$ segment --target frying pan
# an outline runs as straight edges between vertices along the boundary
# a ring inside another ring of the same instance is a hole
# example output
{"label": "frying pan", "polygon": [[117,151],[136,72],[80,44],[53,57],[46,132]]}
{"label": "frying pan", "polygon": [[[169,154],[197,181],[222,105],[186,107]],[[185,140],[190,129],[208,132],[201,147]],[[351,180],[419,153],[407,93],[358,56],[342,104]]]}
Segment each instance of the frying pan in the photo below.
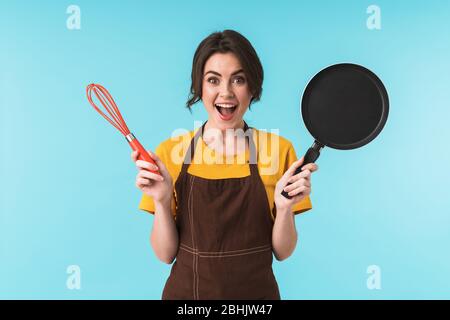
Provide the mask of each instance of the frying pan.
{"label": "frying pan", "polygon": [[[311,79],[304,91],[301,104],[302,118],[308,130],[315,140],[313,144],[306,152],[302,166],[316,161],[320,155],[320,150],[326,146],[336,149],[347,150],[354,149],[364,146],[378,136],[387,121],[389,106],[388,94],[381,80],[370,70],[360,65],[348,63],[342,63],[330,66],[322,70]],[[292,198],[284,190],[282,194],[287,198]],[[301,172],[301,168],[297,168],[294,174]]]}

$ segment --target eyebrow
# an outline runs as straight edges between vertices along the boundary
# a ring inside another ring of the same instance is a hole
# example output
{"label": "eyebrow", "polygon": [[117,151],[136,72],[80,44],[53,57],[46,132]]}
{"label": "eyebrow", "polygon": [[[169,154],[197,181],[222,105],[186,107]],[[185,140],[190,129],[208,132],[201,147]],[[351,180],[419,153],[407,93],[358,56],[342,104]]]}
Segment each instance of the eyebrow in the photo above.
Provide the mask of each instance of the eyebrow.
{"label": "eyebrow", "polygon": [[[204,75],[205,76],[209,73],[211,73],[221,77],[222,75],[219,73],[215,71],[209,70],[211,71],[207,71]],[[243,69],[240,69],[236,71],[231,74],[231,76],[233,76],[239,73],[243,72]]]}

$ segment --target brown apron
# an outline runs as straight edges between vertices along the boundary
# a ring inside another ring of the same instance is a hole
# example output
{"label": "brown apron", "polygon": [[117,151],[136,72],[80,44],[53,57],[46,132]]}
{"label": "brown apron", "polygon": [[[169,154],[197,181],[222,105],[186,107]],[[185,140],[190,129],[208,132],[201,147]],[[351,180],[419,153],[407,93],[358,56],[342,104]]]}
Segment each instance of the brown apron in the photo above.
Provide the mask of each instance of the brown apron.
{"label": "brown apron", "polygon": [[[193,156],[196,144],[204,129],[206,122],[192,139],[175,186],[177,198],[177,214],[176,223],[179,234],[179,250],[162,295],[162,299],[183,299],[187,300],[208,299],[280,299],[278,287],[272,268],[272,232],[273,224],[270,214],[270,209],[265,188],[258,172],[256,149],[252,138],[248,139],[250,151],[250,176],[240,178],[218,179],[207,179],[192,175],[187,172]],[[248,129],[247,123],[243,130]]]}

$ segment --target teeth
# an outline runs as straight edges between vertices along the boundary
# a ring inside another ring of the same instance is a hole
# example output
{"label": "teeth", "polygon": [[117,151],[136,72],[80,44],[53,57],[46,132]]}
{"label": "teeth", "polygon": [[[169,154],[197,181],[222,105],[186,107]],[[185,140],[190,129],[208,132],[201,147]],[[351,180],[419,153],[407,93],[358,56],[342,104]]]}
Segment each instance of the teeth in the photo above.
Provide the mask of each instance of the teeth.
{"label": "teeth", "polygon": [[216,106],[224,108],[231,108],[236,107],[236,105],[228,104],[216,104]]}

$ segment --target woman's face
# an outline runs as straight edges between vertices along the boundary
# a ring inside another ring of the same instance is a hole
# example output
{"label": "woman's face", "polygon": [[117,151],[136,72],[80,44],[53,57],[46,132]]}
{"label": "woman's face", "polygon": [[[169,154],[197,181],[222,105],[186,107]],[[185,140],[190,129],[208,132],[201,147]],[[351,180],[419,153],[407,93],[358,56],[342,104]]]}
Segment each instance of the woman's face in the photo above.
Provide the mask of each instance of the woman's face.
{"label": "woman's face", "polygon": [[220,130],[233,129],[241,127],[244,113],[247,111],[252,97],[247,83],[247,79],[243,71],[240,63],[237,57],[232,53],[214,53],[206,62],[204,68],[202,88],[202,100],[209,116],[208,121],[210,126]]}

